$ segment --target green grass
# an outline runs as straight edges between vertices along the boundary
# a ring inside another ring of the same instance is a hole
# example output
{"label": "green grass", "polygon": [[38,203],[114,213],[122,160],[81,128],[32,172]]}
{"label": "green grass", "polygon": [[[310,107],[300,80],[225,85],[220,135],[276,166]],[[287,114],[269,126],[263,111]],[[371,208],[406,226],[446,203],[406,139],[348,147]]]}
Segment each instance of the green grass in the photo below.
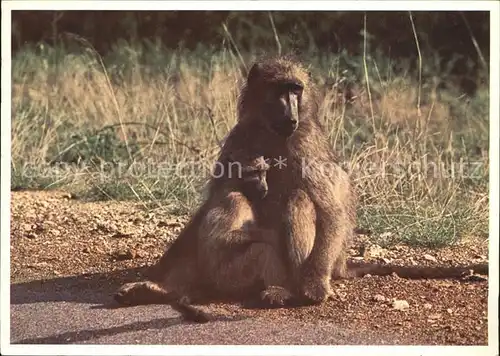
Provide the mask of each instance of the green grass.
{"label": "green grass", "polygon": [[[240,71],[241,61],[228,51],[199,50],[194,52],[167,51],[158,46],[121,43],[103,59],[84,46],[71,53],[60,47],[27,47],[13,57],[12,140],[12,189],[66,189],[81,199],[132,199],[142,202],[145,207],[165,206],[178,213],[190,212],[200,202],[203,187],[218,152],[218,142],[235,123],[237,94],[242,81]],[[444,246],[470,238],[488,238],[489,95],[487,85],[480,85],[474,97],[467,96],[450,84],[443,89],[442,83],[450,83],[445,70],[424,64],[422,82],[417,75],[406,69],[404,62],[391,60],[377,53],[368,58],[350,58],[343,53],[310,58],[314,76],[321,87],[330,79],[342,85],[348,83],[355,97],[349,104],[334,90],[324,90],[322,119],[332,144],[352,173],[360,198],[358,226],[375,231],[374,239],[383,244],[402,242],[427,246]],[[243,54],[246,63],[250,63],[253,57]],[[420,113],[417,108],[420,87]]]}

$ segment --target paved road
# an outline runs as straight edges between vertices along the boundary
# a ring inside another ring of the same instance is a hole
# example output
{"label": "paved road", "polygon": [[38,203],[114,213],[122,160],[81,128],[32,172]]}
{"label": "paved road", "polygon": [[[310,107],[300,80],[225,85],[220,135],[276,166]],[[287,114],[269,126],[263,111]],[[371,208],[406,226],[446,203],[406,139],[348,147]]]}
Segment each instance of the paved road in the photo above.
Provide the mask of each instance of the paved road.
{"label": "paved road", "polygon": [[43,281],[34,281],[11,285],[11,343],[21,343],[38,344],[42,343],[57,344],[75,343],[82,344],[233,344],[255,344],[260,345],[283,344],[391,344],[396,341],[393,335],[368,334],[340,328],[333,323],[324,321],[313,324],[291,319],[275,320],[260,318],[237,318],[221,317],[210,323],[204,324],[194,324],[183,322],[175,311],[166,306],[155,305],[126,308],[109,308],[101,305],[110,299],[110,294],[116,285],[107,284],[103,276],[96,278],[68,277]]}

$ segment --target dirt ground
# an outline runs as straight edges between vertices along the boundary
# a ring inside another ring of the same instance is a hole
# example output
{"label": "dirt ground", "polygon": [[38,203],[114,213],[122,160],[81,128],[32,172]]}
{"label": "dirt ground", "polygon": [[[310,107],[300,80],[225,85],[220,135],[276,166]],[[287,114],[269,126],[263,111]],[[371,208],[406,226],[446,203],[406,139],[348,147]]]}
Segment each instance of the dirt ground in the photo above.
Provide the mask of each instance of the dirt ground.
{"label": "dirt ground", "polygon": [[[122,282],[140,279],[142,271],[160,257],[168,243],[174,239],[189,218],[170,216],[161,210],[146,211],[141,204],[129,202],[81,202],[62,192],[12,192],[11,211],[11,283],[17,283],[73,276],[109,275],[109,280],[101,282],[118,286]],[[487,299],[488,293],[488,281],[428,280],[405,280],[396,276],[384,277],[369,276],[360,279],[335,281],[335,298],[320,306],[272,310],[248,310],[232,304],[213,304],[206,307],[220,314],[252,316],[256,314],[276,323],[283,318],[292,318],[306,322],[326,319],[358,332],[379,330],[393,334],[395,345],[399,338],[418,344],[486,345],[488,341]],[[358,236],[351,249],[352,258],[371,259],[399,264],[462,264],[486,262],[488,254],[487,242],[468,242],[452,248],[428,249],[397,246],[387,249],[371,245],[367,236]]]}

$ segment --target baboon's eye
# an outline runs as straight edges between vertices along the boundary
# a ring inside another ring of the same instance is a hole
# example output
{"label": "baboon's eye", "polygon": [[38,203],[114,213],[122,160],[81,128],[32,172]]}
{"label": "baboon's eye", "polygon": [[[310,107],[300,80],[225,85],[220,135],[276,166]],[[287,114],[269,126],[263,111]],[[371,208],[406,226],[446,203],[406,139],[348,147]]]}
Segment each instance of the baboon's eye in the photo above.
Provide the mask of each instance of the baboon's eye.
{"label": "baboon's eye", "polygon": [[303,91],[303,86],[301,83],[295,82],[286,82],[288,83],[283,83],[279,88],[280,94],[293,93],[298,96],[301,96]]}
{"label": "baboon's eye", "polygon": [[297,95],[301,95],[303,91],[303,86],[301,84],[295,83],[291,83],[290,85],[289,83],[288,90],[291,92],[295,93]]}

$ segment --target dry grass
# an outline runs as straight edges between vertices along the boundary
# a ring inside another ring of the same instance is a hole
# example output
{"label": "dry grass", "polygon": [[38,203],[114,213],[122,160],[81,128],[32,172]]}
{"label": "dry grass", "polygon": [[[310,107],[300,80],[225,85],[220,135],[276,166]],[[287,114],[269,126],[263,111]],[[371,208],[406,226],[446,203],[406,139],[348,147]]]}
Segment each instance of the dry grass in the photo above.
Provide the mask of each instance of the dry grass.
{"label": "dry grass", "polygon": [[[241,79],[239,68],[242,62],[228,53],[164,53],[159,50],[144,53],[144,49],[122,46],[104,59],[104,67],[94,53],[87,51],[77,54],[69,54],[54,48],[26,49],[13,59],[12,138],[12,188],[64,188],[83,198],[138,199],[150,208],[152,203],[183,212],[189,211],[199,202],[201,189],[218,151],[218,138],[222,138],[235,123],[237,94]],[[439,91],[436,85],[416,82],[411,76],[379,75],[370,77],[369,93],[361,78],[354,87],[356,98],[349,105],[334,91],[325,91],[322,120],[335,148],[353,174],[360,194],[359,225],[373,230],[382,244],[400,241],[429,245],[445,245],[470,237],[487,238],[488,220],[488,88],[480,88],[473,98],[465,98],[453,90]],[[319,81],[329,70],[318,66]],[[420,116],[417,107],[420,84],[422,98]],[[337,59],[330,57],[315,63],[332,63]]]}

